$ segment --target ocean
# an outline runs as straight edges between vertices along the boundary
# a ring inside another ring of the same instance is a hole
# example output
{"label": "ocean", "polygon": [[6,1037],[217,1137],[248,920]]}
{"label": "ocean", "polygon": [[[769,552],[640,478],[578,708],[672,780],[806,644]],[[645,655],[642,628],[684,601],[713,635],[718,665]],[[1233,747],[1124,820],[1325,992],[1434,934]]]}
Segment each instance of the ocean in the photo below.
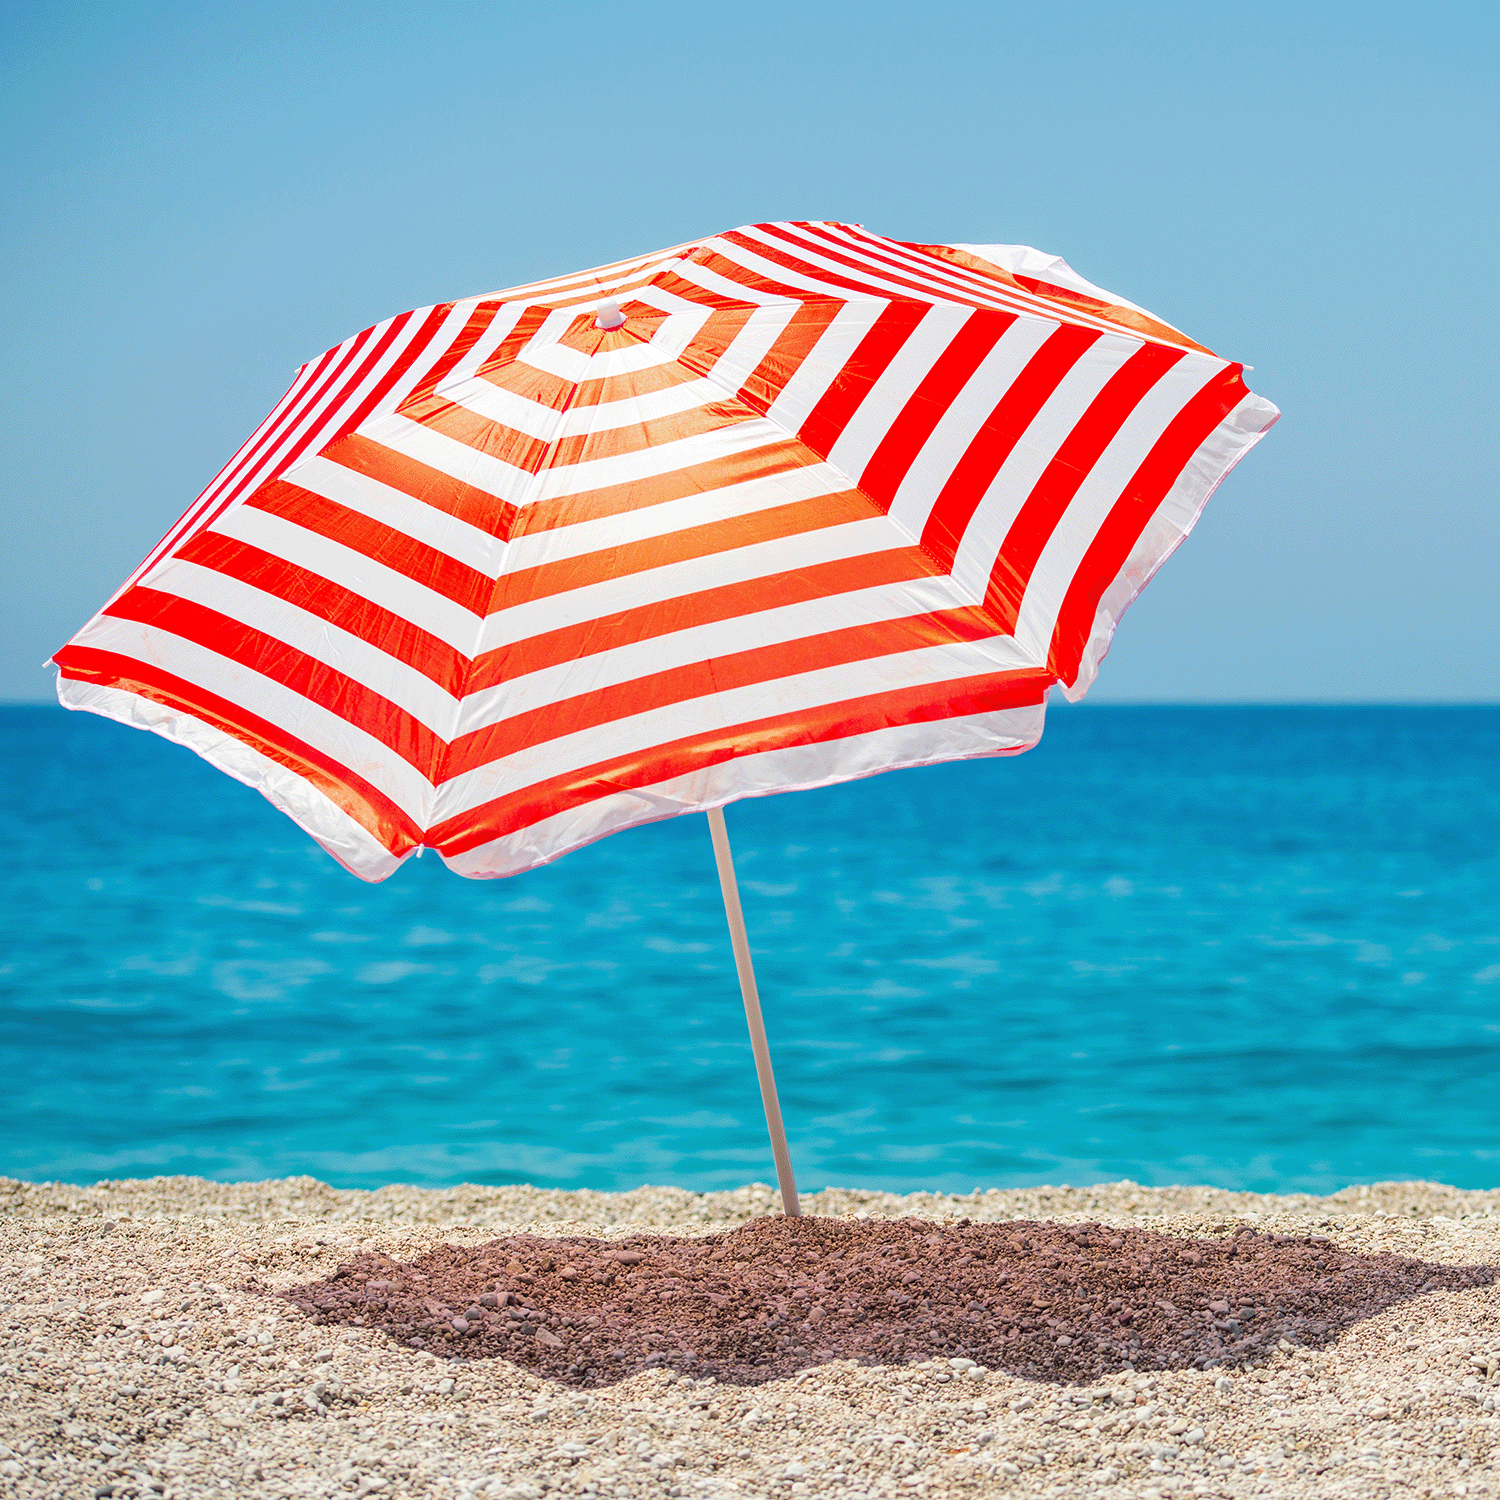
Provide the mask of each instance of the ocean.
{"label": "ocean", "polygon": [[[1079,707],[1056,706],[1041,746],[1024,756],[895,773],[832,789],[740,803],[727,810],[798,1184],[944,1190],[1112,1180],[1327,1192],[1352,1183],[1418,1177],[1483,1188],[1500,1181],[1500,708]],[[377,887],[348,875],[255,794],[155,736],[48,707],[0,708],[0,817],[7,851],[0,904],[0,1175],[72,1181],[188,1173],[229,1181],[308,1173],[340,1186],[525,1182],[562,1187],[731,1186],[773,1174],[705,819],[694,815],[623,833],[511,881],[465,882],[429,854]]]}

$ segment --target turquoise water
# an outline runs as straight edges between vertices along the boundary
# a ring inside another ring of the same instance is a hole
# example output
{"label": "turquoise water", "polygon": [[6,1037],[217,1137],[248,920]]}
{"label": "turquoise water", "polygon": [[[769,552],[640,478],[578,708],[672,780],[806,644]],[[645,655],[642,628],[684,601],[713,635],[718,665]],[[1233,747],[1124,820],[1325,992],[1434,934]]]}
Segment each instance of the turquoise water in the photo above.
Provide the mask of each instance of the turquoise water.
{"label": "turquoise water", "polygon": [[[1476,1187],[1500,1184],[1500,709],[1056,708],[1041,748],[1025,757],[899,773],[839,788],[736,805],[728,813],[799,1182],[947,1189],[1112,1179],[1328,1190],[1361,1180],[1423,1176]],[[157,738],[58,709],[0,708],[0,827],[6,844],[0,961],[0,1174],[73,1180],[188,1172],[231,1180],[308,1172],[340,1185],[528,1181],[559,1186],[732,1185],[772,1173],[704,818],[694,816],[631,831],[510,882],[465,882],[428,857],[375,888],[349,877],[257,796]]]}

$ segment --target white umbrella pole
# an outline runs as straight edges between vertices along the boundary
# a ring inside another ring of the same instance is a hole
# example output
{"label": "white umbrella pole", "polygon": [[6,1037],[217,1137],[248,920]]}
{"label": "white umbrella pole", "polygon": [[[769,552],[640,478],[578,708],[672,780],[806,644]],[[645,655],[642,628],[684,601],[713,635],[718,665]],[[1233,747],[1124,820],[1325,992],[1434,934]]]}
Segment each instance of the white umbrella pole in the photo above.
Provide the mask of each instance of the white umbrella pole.
{"label": "white umbrella pole", "polygon": [[786,1140],[738,889],[723,811],[717,807],[707,812],[721,887],[741,989],[785,1215],[800,1216],[800,1207]]}

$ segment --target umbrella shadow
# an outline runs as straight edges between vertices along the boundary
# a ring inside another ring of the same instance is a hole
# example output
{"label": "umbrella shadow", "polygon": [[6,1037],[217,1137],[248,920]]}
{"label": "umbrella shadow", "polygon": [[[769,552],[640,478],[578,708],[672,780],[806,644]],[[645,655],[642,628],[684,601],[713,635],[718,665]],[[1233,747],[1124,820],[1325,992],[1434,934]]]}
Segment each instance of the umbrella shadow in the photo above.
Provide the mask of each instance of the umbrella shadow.
{"label": "umbrella shadow", "polygon": [[937,1357],[961,1359],[1026,1378],[1062,1383],[1087,1382],[1127,1365],[1156,1370],[1243,1363],[1287,1341],[1308,1347],[1324,1346],[1350,1325],[1424,1293],[1493,1285],[1497,1267],[1436,1265],[1389,1253],[1355,1254],[1318,1237],[1271,1236],[1246,1229],[1226,1238],[1186,1238],[1095,1224],[930,1222],[774,1217],[706,1237],[639,1235],[622,1240],[509,1236],[475,1246],[442,1245],[409,1262],[369,1253],[342,1264],[332,1276],[280,1292],[320,1324],[376,1328],[407,1347],[465,1360],[500,1359],[574,1387],[598,1387],[658,1366],[739,1385],[761,1384],[834,1359],[895,1366]]}

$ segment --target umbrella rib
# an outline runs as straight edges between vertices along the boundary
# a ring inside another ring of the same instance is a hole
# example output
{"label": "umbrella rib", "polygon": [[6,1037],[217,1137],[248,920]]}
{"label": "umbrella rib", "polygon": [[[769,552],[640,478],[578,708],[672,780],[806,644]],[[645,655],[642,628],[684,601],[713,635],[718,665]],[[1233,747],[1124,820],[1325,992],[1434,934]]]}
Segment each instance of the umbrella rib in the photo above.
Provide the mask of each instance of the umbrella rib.
{"label": "umbrella rib", "polygon": [[770,1139],[785,1214],[790,1217],[800,1216],[800,1207],[784,1129],[733,864],[733,860],[722,807],[716,806],[707,811],[714,851]]}

